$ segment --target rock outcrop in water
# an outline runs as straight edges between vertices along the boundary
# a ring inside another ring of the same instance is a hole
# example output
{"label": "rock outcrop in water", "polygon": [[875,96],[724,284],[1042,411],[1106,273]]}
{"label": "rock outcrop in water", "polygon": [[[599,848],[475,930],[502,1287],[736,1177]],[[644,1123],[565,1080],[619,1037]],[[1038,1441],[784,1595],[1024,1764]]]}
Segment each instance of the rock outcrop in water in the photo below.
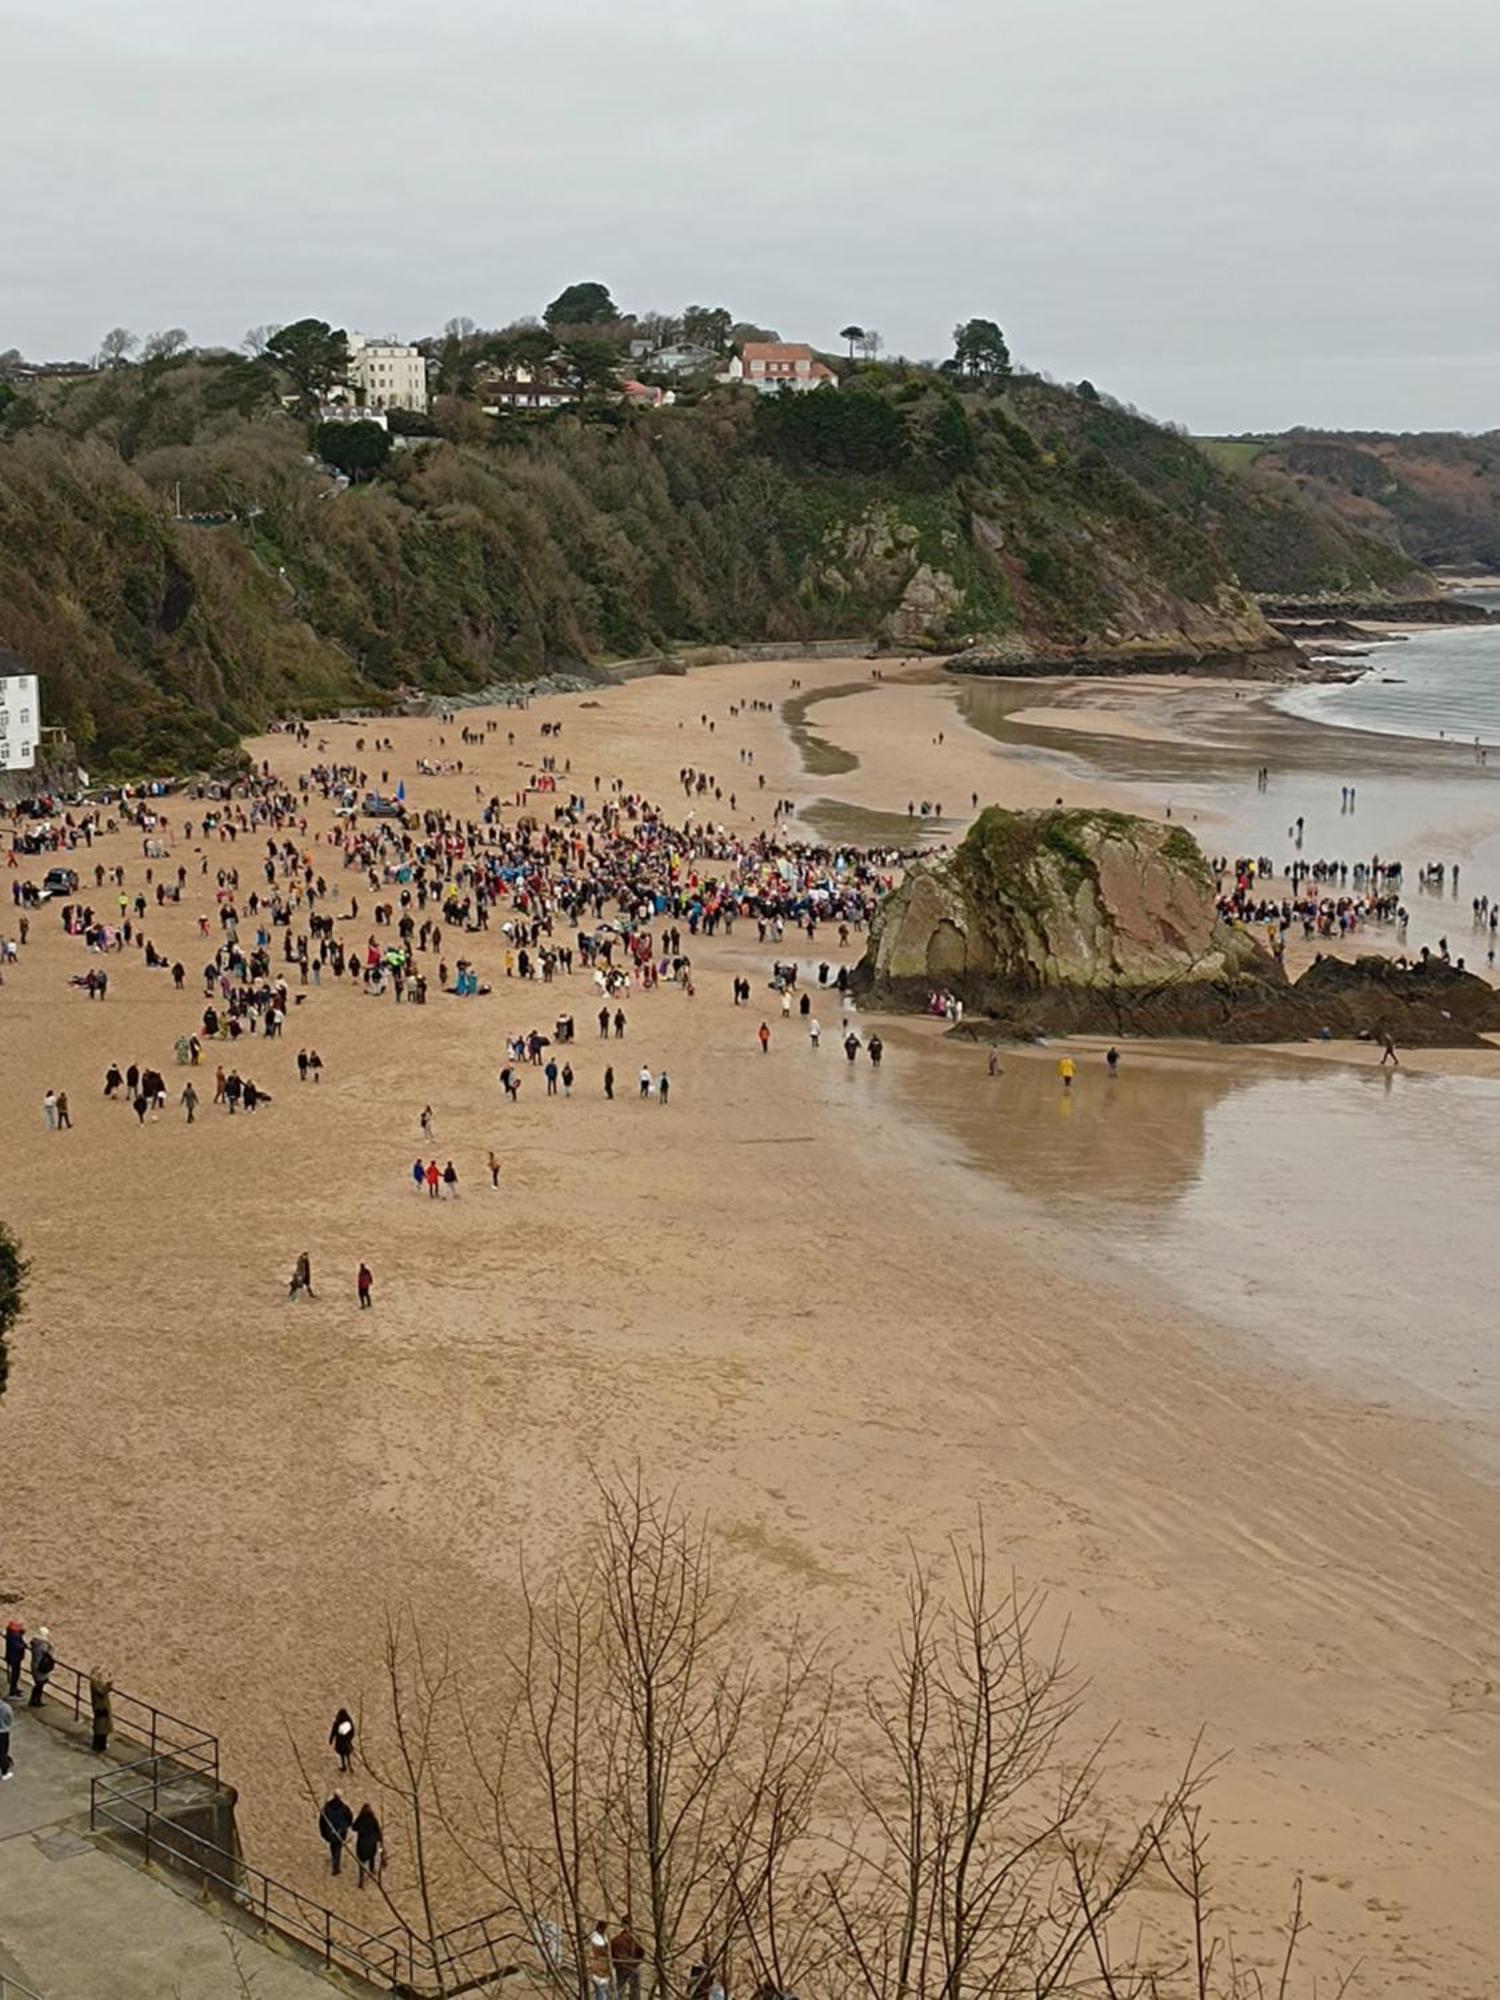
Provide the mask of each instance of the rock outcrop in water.
{"label": "rock outcrop in water", "polygon": [[1040,1030],[1250,1041],[1391,1035],[1408,1045],[1465,1046],[1500,1028],[1500,996],[1480,978],[1433,960],[1403,968],[1381,957],[1317,961],[1295,985],[1248,931],[1220,920],[1214,877],[1193,836],[1181,828],[1107,811],[1012,812],[993,806],[981,814],[953,854],[915,864],[878,914],[855,983],[878,1005],[925,1010],[936,988],[962,997],[975,1030],[1028,1035]]}

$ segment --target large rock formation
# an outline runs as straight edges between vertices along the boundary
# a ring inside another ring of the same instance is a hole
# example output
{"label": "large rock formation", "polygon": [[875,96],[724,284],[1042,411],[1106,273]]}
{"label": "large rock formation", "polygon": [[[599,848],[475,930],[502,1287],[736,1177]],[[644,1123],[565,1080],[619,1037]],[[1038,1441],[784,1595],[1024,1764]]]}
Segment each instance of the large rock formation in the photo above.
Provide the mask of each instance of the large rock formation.
{"label": "large rock formation", "polygon": [[996,1032],[1028,1035],[1040,1030],[1199,1037],[1239,1041],[1393,1034],[1397,1041],[1431,1046],[1468,1045],[1500,1029],[1500,996],[1481,979],[1433,960],[1402,969],[1385,959],[1319,960],[1292,986],[1280,966],[1249,932],[1219,919],[1212,873],[1192,835],[1178,827],[1106,811],[1013,812],[991,806],[952,854],[915,864],[878,914],[856,984],[879,1005],[925,1009],[935,988],[954,992]]}

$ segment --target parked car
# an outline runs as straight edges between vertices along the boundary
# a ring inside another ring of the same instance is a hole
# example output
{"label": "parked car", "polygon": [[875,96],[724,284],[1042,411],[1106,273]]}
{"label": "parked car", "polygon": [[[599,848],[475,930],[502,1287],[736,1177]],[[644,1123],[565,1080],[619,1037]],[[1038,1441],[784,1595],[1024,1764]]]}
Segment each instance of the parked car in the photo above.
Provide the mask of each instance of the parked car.
{"label": "parked car", "polygon": [[70,895],[78,891],[79,885],[79,877],[76,871],[65,867],[56,866],[48,870],[43,880],[42,888],[45,895],[51,897]]}

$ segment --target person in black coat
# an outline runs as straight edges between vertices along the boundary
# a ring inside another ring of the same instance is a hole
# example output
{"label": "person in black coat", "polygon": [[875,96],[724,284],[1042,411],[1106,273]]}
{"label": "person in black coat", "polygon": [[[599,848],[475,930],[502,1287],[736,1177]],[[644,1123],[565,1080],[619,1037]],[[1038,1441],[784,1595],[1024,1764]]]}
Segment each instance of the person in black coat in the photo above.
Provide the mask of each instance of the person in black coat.
{"label": "person in black coat", "polygon": [[351,1768],[352,1753],[356,1731],[354,1722],[346,1708],[340,1707],[333,1721],[328,1739],[338,1758],[341,1771],[348,1772]]}
{"label": "person in black coat", "polygon": [[8,1698],[14,1698],[20,1693],[20,1682],[27,1651],[25,1628],[19,1621],[13,1619],[7,1623],[4,1644],[4,1654],[8,1680]]}
{"label": "person in black coat", "polygon": [[338,1792],[334,1791],[321,1809],[318,1821],[319,1836],[328,1846],[332,1872],[336,1877],[340,1872],[342,1851],[353,1823],[354,1816],[351,1809]]}
{"label": "person in black coat", "polygon": [[353,1823],[354,1840],[358,1872],[357,1886],[362,1888],[367,1873],[378,1880],[381,1869],[383,1837],[380,1821],[369,1803],[363,1803]]}

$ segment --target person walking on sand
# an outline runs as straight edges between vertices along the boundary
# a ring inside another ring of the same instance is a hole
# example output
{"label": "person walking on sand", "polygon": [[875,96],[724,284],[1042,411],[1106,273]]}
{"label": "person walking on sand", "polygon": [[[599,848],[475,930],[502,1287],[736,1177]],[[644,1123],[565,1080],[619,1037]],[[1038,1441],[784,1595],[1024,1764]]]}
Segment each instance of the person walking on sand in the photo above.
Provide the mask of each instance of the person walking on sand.
{"label": "person walking on sand", "polygon": [[185,1085],[180,1096],[180,1101],[185,1112],[185,1119],[187,1124],[195,1123],[195,1112],[199,1101],[197,1093],[190,1079]]}
{"label": "person walking on sand", "polygon": [[343,1848],[353,1823],[353,1813],[338,1791],[334,1790],[318,1813],[318,1834],[328,1847],[332,1874],[336,1876],[340,1873]]}
{"label": "person walking on sand", "polygon": [[416,1192],[421,1193],[425,1182],[426,1174],[425,1164],[419,1156],[414,1162],[411,1171],[411,1176]]}
{"label": "person walking on sand", "polygon": [[359,1309],[370,1309],[372,1304],[373,1275],[367,1264],[361,1261],[358,1268],[356,1284]]}
{"label": "person walking on sand", "polygon": [[433,1135],[433,1116],[431,1107],[428,1105],[423,1107],[419,1120],[421,1132],[429,1141]]}
{"label": "person walking on sand", "polygon": [[768,1053],[771,1038],[768,1024],[763,1019],[757,1031],[757,1037],[763,1054]]}
{"label": "person walking on sand", "polygon": [[50,1131],[57,1129],[57,1098],[54,1090],[49,1089],[44,1093],[43,1104],[45,1128]]}
{"label": "person walking on sand", "polygon": [[459,1191],[458,1182],[459,1178],[454,1164],[450,1159],[444,1166],[442,1177],[445,1192],[449,1197],[457,1199]]}
{"label": "person walking on sand", "polygon": [[814,1017],[809,1020],[808,1030],[810,1046],[815,1053],[820,1048],[821,1030],[819,1021]]}
{"label": "person walking on sand", "polygon": [[330,1729],[328,1740],[338,1759],[340,1771],[346,1773],[351,1769],[353,1749],[356,1731],[354,1722],[347,1709],[342,1706],[337,1711]]}
{"label": "person walking on sand", "polygon": [[435,1200],[440,1199],[441,1193],[441,1174],[435,1159],[429,1161],[425,1173],[425,1177],[429,1198]]}
{"label": "person walking on sand", "polygon": [[1400,1063],[1391,1034],[1387,1029],[1381,1029],[1382,1053],[1379,1066],[1385,1066],[1387,1062],[1399,1067]]}
{"label": "person walking on sand", "polygon": [[613,1101],[614,1093],[615,1073],[612,1065],[608,1065],[604,1071],[603,1082],[603,1093],[607,1101]]}
{"label": "person walking on sand", "polygon": [[657,1089],[658,1101],[661,1106],[666,1106],[669,1100],[670,1084],[667,1072],[663,1070],[660,1074],[657,1081]]}
{"label": "person walking on sand", "polygon": [[1075,1065],[1071,1057],[1064,1055],[1058,1063],[1058,1074],[1061,1080],[1065,1092],[1070,1091],[1075,1073]]}
{"label": "person walking on sand", "polygon": [[367,1874],[378,1881],[383,1865],[383,1834],[381,1824],[371,1805],[365,1801],[352,1823],[357,1867],[357,1887],[362,1889]]}
{"label": "person walking on sand", "polygon": [[645,1950],[634,1934],[631,1913],[627,1910],[622,1913],[619,1930],[610,1942],[610,1948],[617,2000],[640,2000],[640,1973],[646,1955]]}
{"label": "person walking on sand", "polygon": [[648,1065],[643,1064],[638,1076],[638,1089],[640,1099],[644,1101],[649,1098],[652,1085],[652,1073]]}
{"label": "person walking on sand", "polygon": [[58,1091],[56,1098],[57,1129],[72,1129],[68,1100],[66,1091]]}
{"label": "person walking on sand", "polygon": [[297,1257],[289,1284],[289,1299],[294,1299],[303,1293],[311,1300],[315,1297],[311,1283],[310,1254],[304,1250]]}
{"label": "person walking on sand", "polygon": [[487,1158],[487,1164],[491,1177],[493,1189],[498,1190],[500,1177],[501,1163],[494,1150],[490,1148]]}
{"label": "person walking on sand", "polygon": [[586,1962],[590,1985],[591,2000],[611,2000],[612,1988],[612,1963],[609,1943],[603,1917],[594,1926],[587,1940],[586,1951]]}

